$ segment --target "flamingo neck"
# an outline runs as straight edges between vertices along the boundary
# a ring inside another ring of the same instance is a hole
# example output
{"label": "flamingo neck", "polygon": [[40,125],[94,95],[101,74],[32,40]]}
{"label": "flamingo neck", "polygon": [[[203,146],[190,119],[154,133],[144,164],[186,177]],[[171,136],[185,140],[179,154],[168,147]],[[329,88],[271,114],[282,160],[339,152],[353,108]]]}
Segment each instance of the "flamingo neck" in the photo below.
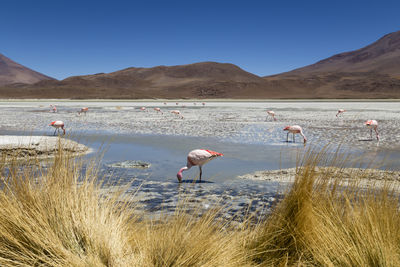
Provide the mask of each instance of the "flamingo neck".
{"label": "flamingo neck", "polygon": [[307,142],[307,138],[306,137],[303,133],[304,132],[300,131],[300,135],[303,137],[304,141],[305,144]]}

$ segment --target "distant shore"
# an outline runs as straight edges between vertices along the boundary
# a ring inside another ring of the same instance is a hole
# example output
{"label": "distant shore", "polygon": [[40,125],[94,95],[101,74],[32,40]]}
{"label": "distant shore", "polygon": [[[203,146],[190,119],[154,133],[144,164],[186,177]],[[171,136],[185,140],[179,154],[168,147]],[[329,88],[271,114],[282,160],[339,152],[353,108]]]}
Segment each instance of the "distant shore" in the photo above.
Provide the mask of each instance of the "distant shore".
{"label": "distant shore", "polygon": [[60,101],[77,102],[194,102],[192,101],[199,102],[400,102],[400,99],[336,99],[231,99],[227,98],[215,99],[55,99],[39,98],[35,99],[15,98],[8,98],[1,99],[0,97],[0,102],[31,102],[35,101],[50,102]]}

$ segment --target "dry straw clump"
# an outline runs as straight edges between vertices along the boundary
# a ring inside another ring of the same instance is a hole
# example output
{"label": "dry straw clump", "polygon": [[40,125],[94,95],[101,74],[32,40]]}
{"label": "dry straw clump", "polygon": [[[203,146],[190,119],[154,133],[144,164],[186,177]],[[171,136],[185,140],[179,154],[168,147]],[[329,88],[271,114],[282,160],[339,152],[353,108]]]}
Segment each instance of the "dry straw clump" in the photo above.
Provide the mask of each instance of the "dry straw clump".
{"label": "dry straw clump", "polygon": [[316,171],[318,163],[325,166],[343,166],[351,160],[351,156],[344,156],[339,154],[329,157],[326,151],[319,152],[309,151],[302,161],[302,167],[298,168],[294,184],[266,221],[254,227],[249,241],[248,248],[254,251],[253,258],[254,262],[267,266],[400,266],[400,230],[398,226],[400,222],[398,187],[391,181],[387,182],[381,181],[378,187],[373,181],[365,188],[365,181],[369,178],[368,171],[358,171],[354,169],[352,176],[352,182],[343,184],[341,174],[346,173],[339,171],[337,167],[320,168]]}
{"label": "dry straw clump", "polygon": [[84,175],[82,171],[82,161],[75,161],[65,152],[61,148],[49,168],[41,168],[33,158],[22,162],[14,158],[8,159],[3,158],[2,171],[3,189],[0,193],[0,266],[127,266],[135,256],[129,245],[129,240],[125,233],[130,218],[128,213],[121,212],[119,203],[115,201],[115,195],[107,197],[100,195],[99,185],[96,181],[95,168],[88,168]]}

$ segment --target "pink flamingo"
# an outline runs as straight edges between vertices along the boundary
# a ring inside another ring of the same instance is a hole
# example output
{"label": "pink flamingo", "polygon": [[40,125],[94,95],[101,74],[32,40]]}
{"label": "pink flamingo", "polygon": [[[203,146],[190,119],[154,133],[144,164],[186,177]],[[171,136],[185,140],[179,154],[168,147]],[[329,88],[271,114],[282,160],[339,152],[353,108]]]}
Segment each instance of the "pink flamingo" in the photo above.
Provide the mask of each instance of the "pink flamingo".
{"label": "pink flamingo", "polygon": [[339,109],[336,115],[337,118],[338,116],[338,115],[342,114],[347,111],[343,109]]}
{"label": "pink flamingo", "polygon": [[184,118],[182,114],[181,114],[179,110],[173,110],[170,112],[181,117],[182,120]]}
{"label": "pink flamingo", "polygon": [[63,131],[64,136],[66,132],[64,126],[64,122],[62,121],[54,121],[52,122],[47,126],[51,126],[55,128],[55,131],[53,135],[57,134],[56,133],[57,130],[58,132],[61,128]]}
{"label": "pink flamingo", "polygon": [[84,113],[86,117],[86,113],[88,112],[88,107],[84,107],[82,108],[81,109],[78,113],[78,115],[81,115],[81,113]]}
{"label": "pink flamingo", "polygon": [[283,129],[284,131],[288,131],[287,136],[287,143],[288,141],[289,133],[292,133],[293,135],[293,142],[295,142],[295,134],[300,134],[303,138],[305,144],[307,141],[307,139],[303,133],[302,129],[301,127],[297,125],[292,125],[294,126],[288,126]]}
{"label": "pink flamingo", "polygon": [[202,102],[202,105],[205,106],[205,102]]}
{"label": "pink flamingo", "polygon": [[268,110],[266,111],[268,115],[270,115],[273,119],[274,121],[278,120],[275,118],[275,112],[271,110]]}
{"label": "pink flamingo", "polygon": [[163,113],[160,108],[156,107],[153,109],[157,112],[161,112],[162,115]]}
{"label": "pink flamingo", "polygon": [[50,109],[51,107],[50,112],[56,113],[57,111],[56,105],[50,104]]}
{"label": "pink flamingo", "polygon": [[370,137],[372,140],[372,130],[373,128],[376,134],[376,137],[379,142],[380,138],[377,128],[378,128],[378,122],[375,120],[369,120],[364,123],[364,125],[366,125],[369,129],[370,127]]}
{"label": "pink flamingo", "polygon": [[147,109],[145,107],[141,107],[140,109],[141,111],[145,111]]}
{"label": "pink flamingo", "polygon": [[223,154],[218,152],[213,151],[204,149],[195,149],[188,153],[186,166],[181,168],[177,174],[177,178],[179,182],[182,182],[182,172],[187,170],[191,168],[193,166],[199,166],[200,174],[199,179],[201,182],[202,172],[202,166],[206,163],[215,158],[221,156],[223,156]]}

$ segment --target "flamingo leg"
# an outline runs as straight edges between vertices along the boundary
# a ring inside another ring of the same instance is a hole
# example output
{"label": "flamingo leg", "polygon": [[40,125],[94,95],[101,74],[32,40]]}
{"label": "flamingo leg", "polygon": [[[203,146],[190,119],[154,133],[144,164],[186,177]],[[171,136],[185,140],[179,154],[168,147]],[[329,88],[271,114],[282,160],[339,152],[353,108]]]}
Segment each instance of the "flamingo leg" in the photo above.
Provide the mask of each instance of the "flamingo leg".
{"label": "flamingo leg", "polygon": [[287,134],[287,143],[288,141],[289,131]]}
{"label": "flamingo leg", "polygon": [[199,177],[200,182],[201,182],[202,172],[202,166],[199,165],[200,174]]}
{"label": "flamingo leg", "polygon": [[295,134],[293,132],[293,143],[295,143]]}
{"label": "flamingo leg", "polygon": [[377,140],[379,141],[379,134],[376,127],[374,129],[375,131]]}
{"label": "flamingo leg", "polygon": [[53,134],[55,137],[57,129],[57,128],[56,128]]}
{"label": "flamingo leg", "polygon": [[372,140],[372,129],[370,129],[370,137]]}

